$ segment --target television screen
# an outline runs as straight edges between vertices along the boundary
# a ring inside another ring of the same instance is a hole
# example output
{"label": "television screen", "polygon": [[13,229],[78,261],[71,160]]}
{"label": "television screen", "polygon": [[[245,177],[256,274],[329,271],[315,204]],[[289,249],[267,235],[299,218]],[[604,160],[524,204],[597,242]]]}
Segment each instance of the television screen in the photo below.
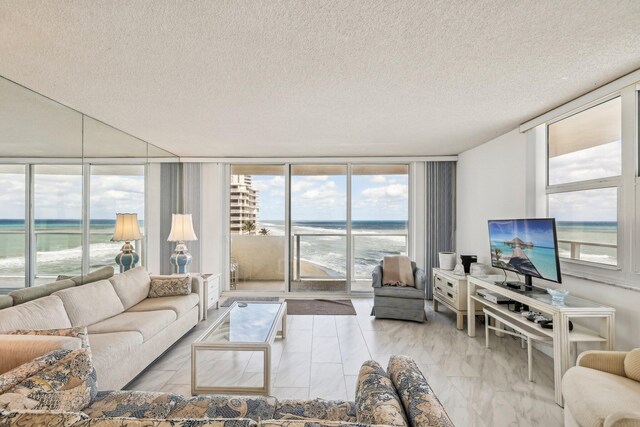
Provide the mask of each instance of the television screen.
{"label": "television screen", "polygon": [[549,218],[534,219],[489,220],[489,232],[492,266],[528,276],[539,278],[560,283],[561,279],[555,223],[555,219]]}

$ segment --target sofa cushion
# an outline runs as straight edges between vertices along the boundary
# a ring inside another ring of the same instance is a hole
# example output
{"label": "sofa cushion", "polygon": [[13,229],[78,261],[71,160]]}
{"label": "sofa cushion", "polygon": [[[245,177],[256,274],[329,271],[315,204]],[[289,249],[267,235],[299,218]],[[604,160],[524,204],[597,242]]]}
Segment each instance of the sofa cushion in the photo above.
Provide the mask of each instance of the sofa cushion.
{"label": "sofa cushion", "polygon": [[273,397],[257,396],[251,397],[237,396],[210,395],[206,396],[202,396],[187,398],[177,404],[174,410],[169,413],[168,418],[248,418],[257,421],[260,419],[268,419],[273,417],[276,405],[276,399]]}
{"label": "sofa cushion", "polygon": [[65,309],[73,326],[88,326],[123,312],[124,308],[122,303],[108,279],[59,291],[53,294],[62,300]]}
{"label": "sofa cushion", "polygon": [[184,399],[182,396],[166,393],[135,391],[106,391],[98,393],[96,397],[89,406],[82,411],[91,418],[114,417],[153,418],[166,418],[172,409],[173,410],[176,404]]}
{"label": "sofa cushion", "polygon": [[296,420],[315,419],[352,422],[356,422],[356,411],[354,402],[325,400],[317,398],[312,400],[278,400],[273,418],[278,419]]}
{"label": "sofa cushion", "polygon": [[153,419],[145,418],[139,419],[123,417],[114,417],[112,418],[94,418],[81,421],[73,425],[73,427],[257,427],[257,422],[250,419],[226,419],[222,418],[218,419]]}
{"label": "sofa cushion", "polygon": [[416,364],[411,358],[404,356],[392,356],[390,359],[387,372],[402,402],[403,406],[411,427],[422,426],[449,427],[455,427],[452,422]]}
{"label": "sofa cushion", "polygon": [[149,293],[150,280],[149,275],[144,267],[138,267],[114,276],[109,279],[122,303],[125,309],[126,310],[145,299]]}
{"label": "sofa cushion", "polygon": [[0,411],[0,426],[6,427],[11,426],[28,426],[51,427],[70,427],[79,421],[89,418],[81,412],[72,412],[45,410],[24,410],[5,412]]}
{"label": "sofa cushion", "polygon": [[97,393],[95,370],[91,362],[91,354],[89,349],[79,349],[68,353],[54,365],[46,367],[0,395],[0,409],[9,410],[40,409],[70,411],[80,411],[88,405]]}
{"label": "sofa cushion", "polygon": [[371,424],[379,424],[402,427],[407,426],[407,420],[401,402],[391,381],[387,376],[385,372],[379,364],[372,360],[364,362],[360,370],[357,381],[356,392],[356,407],[357,421],[362,423]]}
{"label": "sofa cushion", "polygon": [[636,348],[627,354],[624,360],[624,370],[627,377],[636,381],[640,382],[640,348]]}
{"label": "sofa cushion", "polygon": [[13,299],[13,304],[16,305],[22,304],[30,301],[50,295],[57,291],[73,287],[76,285],[72,280],[68,279],[66,280],[62,280],[42,285],[28,287],[10,292],[9,294]]}
{"label": "sofa cushion", "polygon": [[59,297],[55,296],[48,296],[16,306],[0,310],[0,333],[5,334],[20,329],[37,329],[68,328],[72,326],[71,322],[65,310],[63,303]]}
{"label": "sofa cushion", "polygon": [[580,426],[595,426],[602,425],[607,416],[615,412],[627,412],[638,407],[640,400],[640,383],[628,378],[584,367],[577,366],[570,369],[566,372],[562,380],[562,390],[565,401],[565,412],[568,408]]}
{"label": "sofa cushion", "polygon": [[94,324],[88,327],[89,334],[99,333],[98,334],[114,332],[137,331],[142,335],[145,342],[164,329],[177,319],[175,312],[170,310],[158,310],[160,311],[138,312],[125,312]]}
{"label": "sofa cushion", "polygon": [[86,284],[108,279],[114,276],[114,268],[110,266],[105,266],[96,270],[85,275],[76,276],[69,278],[74,282],[76,286],[80,286]]}
{"label": "sofa cushion", "polygon": [[374,288],[374,294],[377,296],[385,296],[398,298],[413,299],[425,299],[425,290],[412,287],[383,286],[378,288]]}
{"label": "sofa cushion", "polygon": [[13,306],[13,298],[9,295],[0,295],[0,309],[8,308],[9,307]]}
{"label": "sofa cushion", "polygon": [[152,276],[150,286],[148,297],[151,298],[155,298],[169,296],[174,296],[187,295],[191,293],[191,276],[172,276],[166,277]]}
{"label": "sofa cushion", "polygon": [[135,305],[128,310],[130,312],[156,311],[159,310],[171,310],[175,312],[178,318],[199,304],[199,295],[192,293],[188,295],[178,296],[170,296],[154,298],[148,298]]}
{"label": "sofa cushion", "polygon": [[93,363],[98,372],[109,372],[109,368],[119,363],[123,360],[127,360],[130,356],[129,355],[139,348],[143,343],[143,337],[141,333],[136,331],[125,332],[103,333],[104,334],[92,333],[88,336],[91,344]]}
{"label": "sofa cushion", "polygon": [[43,356],[38,357],[7,372],[0,375],[0,394],[5,392],[45,368],[55,364],[66,356],[71,351],[62,349],[60,350],[53,351]]}

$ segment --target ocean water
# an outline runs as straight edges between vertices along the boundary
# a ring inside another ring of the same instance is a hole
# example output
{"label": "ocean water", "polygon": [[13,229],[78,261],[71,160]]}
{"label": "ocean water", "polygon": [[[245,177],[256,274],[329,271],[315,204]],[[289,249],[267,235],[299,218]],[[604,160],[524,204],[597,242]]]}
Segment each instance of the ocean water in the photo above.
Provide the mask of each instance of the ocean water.
{"label": "ocean water", "polygon": [[[82,253],[81,220],[35,220],[36,238],[36,271],[38,275],[55,276],[62,274],[73,275],[81,273],[82,263]],[[24,228],[24,220],[0,220],[0,276],[24,276],[25,270],[24,247],[25,243]],[[90,268],[94,269],[106,265],[116,266],[115,258],[123,243],[110,241],[115,225],[115,220],[110,219],[100,220],[91,220],[90,231]],[[141,228],[144,222],[140,220]],[[8,231],[12,234],[1,233]]]}
{"label": "ocean water", "polygon": [[[345,278],[347,257],[346,221],[293,221],[292,226],[293,239],[300,242],[300,259],[313,264],[322,268],[330,275],[337,278]],[[354,264],[354,274],[356,279],[370,279],[372,270],[385,256],[398,255],[406,255],[407,239],[407,221],[352,221]],[[271,235],[284,235],[284,221],[259,221],[257,228],[267,228]]]}

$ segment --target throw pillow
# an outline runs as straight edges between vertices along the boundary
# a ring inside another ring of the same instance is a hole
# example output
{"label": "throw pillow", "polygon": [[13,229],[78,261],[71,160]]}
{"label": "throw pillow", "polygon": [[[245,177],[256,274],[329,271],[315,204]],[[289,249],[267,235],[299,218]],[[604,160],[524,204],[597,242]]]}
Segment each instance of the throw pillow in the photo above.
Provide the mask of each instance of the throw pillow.
{"label": "throw pillow", "polygon": [[181,276],[179,277],[174,277],[158,278],[152,277],[148,297],[153,298],[171,296],[187,295],[191,293],[191,276]]}
{"label": "throw pillow", "polygon": [[71,328],[54,329],[42,330],[28,330],[24,329],[16,330],[10,333],[10,335],[23,335],[46,336],[60,336],[75,337],[81,339],[81,348],[89,348],[90,346],[88,336],[87,327],[73,327]]}
{"label": "throw pillow", "polygon": [[405,427],[408,425],[404,410],[397,393],[391,381],[387,376],[385,372],[379,364],[373,360],[365,361],[361,368],[357,379],[356,394],[356,414],[357,422],[361,423]]}
{"label": "throw pillow", "polygon": [[83,410],[97,394],[96,379],[96,373],[92,363],[90,349],[80,349],[70,352],[57,363],[45,368],[21,382],[0,396],[0,408],[8,411],[41,409],[46,410],[57,410],[75,412]]}

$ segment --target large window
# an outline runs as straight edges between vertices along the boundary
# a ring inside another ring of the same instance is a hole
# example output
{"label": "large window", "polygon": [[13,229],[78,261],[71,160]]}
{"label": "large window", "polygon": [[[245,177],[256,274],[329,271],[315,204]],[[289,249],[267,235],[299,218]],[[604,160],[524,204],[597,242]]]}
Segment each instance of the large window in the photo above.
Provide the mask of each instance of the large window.
{"label": "large window", "polygon": [[0,186],[2,190],[0,194],[0,289],[20,287],[24,286],[25,280],[25,203],[26,194],[25,189],[26,182],[25,165],[0,165]]}
{"label": "large window", "polygon": [[564,258],[608,265],[618,265],[618,201],[622,167],[621,118],[621,101],[619,96],[548,125],[548,180],[547,191],[549,216],[556,218],[557,222],[560,255]]}

